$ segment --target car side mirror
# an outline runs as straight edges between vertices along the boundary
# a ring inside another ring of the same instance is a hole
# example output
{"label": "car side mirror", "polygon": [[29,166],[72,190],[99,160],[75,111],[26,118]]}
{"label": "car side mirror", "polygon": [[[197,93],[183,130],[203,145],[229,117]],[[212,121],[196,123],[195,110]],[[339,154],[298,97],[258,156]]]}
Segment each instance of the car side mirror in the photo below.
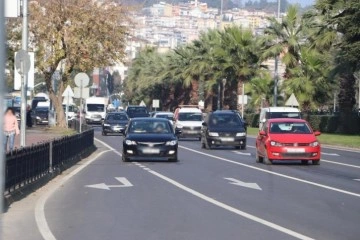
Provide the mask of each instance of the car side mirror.
{"label": "car side mirror", "polygon": [[176,135],[180,135],[182,133],[182,129],[180,128],[175,128],[175,133]]}
{"label": "car side mirror", "polygon": [[320,136],[321,134],[321,132],[317,131],[315,131],[314,134],[316,136]]}
{"label": "car side mirror", "polygon": [[259,132],[260,137],[261,136],[266,136],[266,132],[262,130]]}

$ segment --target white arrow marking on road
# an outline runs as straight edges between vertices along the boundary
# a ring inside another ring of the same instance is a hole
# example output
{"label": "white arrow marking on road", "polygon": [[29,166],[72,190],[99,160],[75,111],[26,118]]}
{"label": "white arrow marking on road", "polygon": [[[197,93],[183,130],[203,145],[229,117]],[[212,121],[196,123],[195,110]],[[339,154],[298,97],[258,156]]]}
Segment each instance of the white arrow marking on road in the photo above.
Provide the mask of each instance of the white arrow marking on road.
{"label": "white arrow marking on road", "polygon": [[244,155],[251,156],[251,153],[247,153],[235,151],[232,151],[235,153],[240,155]]}
{"label": "white arrow marking on road", "polygon": [[232,178],[223,178],[230,181],[229,183],[231,184],[240,186],[249,188],[257,190],[262,190],[259,186],[258,184],[254,183],[249,183],[243,182],[239,180]]}
{"label": "white arrow marking on road", "polygon": [[321,152],[322,155],[335,156],[341,156],[339,154],[333,153],[329,153]]}
{"label": "white arrow marking on road", "polygon": [[134,186],[124,177],[115,177],[115,179],[119,181],[122,184],[118,185],[107,185],[104,183],[89,185],[84,186],[86,187],[98,189],[106,190],[110,190],[110,188],[117,188],[130,187]]}

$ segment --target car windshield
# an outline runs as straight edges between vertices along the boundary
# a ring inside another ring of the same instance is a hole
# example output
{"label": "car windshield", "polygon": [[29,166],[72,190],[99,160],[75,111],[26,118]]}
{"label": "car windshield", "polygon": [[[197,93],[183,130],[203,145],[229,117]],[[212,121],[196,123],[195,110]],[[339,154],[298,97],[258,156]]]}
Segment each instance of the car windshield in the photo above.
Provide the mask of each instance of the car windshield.
{"label": "car windshield", "polygon": [[179,121],[202,121],[202,114],[200,113],[193,113],[187,112],[189,113],[179,113],[178,118]]}
{"label": "car windshield", "polygon": [[105,107],[105,105],[103,104],[87,104],[87,111],[92,112],[103,112]]}
{"label": "car windshield", "polygon": [[232,114],[214,114],[210,116],[209,122],[210,126],[221,127],[227,126],[232,127],[242,126],[242,124],[241,120],[238,115]]}
{"label": "car windshield", "polygon": [[124,121],[128,120],[127,116],[124,114],[109,114],[106,118],[106,120],[111,121]]}
{"label": "car windshield", "polygon": [[[77,111],[77,107],[72,105],[69,105],[68,107],[68,111],[71,112],[76,112]],[[66,105],[63,105],[63,108],[65,112],[66,110]]]}
{"label": "car windshield", "polygon": [[134,120],[136,121],[132,121],[129,127],[129,133],[146,134],[162,134],[171,133],[172,131],[168,123],[164,121],[158,121],[140,120]]}
{"label": "car windshield", "polygon": [[301,117],[299,112],[269,112],[269,119],[278,118],[293,118],[300,119]]}
{"label": "car windshield", "polygon": [[312,132],[308,125],[306,123],[300,122],[275,122],[270,124],[270,133],[281,134],[311,134]]}
{"label": "car windshield", "polygon": [[147,109],[144,107],[134,107],[132,108],[128,108],[127,111],[128,113],[133,114],[144,114],[148,113]]}

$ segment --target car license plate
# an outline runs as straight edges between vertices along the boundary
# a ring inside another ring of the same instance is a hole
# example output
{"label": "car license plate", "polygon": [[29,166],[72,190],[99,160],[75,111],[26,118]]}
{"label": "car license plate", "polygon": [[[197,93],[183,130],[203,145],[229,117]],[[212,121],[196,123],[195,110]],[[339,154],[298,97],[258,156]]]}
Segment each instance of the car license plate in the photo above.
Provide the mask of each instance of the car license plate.
{"label": "car license plate", "polygon": [[305,149],[303,148],[287,148],[286,151],[290,153],[304,153],[305,151]]}
{"label": "car license plate", "polygon": [[224,138],[220,138],[222,142],[230,142],[234,141],[234,138],[230,137],[222,137]]}
{"label": "car license plate", "polygon": [[184,133],[190,134],[194,134],[198,133],[198,131],[190,130],[189,130]]}
{"label": "car license plate", "polygon": [[160,150],[158,149],[148,148],[146,148],[141,151],[145,154],[159,154],[160,152]]}

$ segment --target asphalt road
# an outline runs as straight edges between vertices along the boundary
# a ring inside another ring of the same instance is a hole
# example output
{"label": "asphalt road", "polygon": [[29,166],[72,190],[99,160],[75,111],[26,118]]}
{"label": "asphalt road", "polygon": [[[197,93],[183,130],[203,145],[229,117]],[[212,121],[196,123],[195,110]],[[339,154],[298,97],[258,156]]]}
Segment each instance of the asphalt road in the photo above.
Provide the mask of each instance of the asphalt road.
{"label": "asphalt road", "polygon": [[106,143],[109,151],[105,152],[78,173],[68,180],[47,199],[43,209],[47,224],[52,236],[59,240],[95,239],[150,240],[181,240],[288,239],[360,239],[360,179],[360,159],[360,152],[353,152],[323,148],[322,161],[320,166],[302,165],[298,162],[276,163],[271,166],[255,163],[254,139],[248,138],[248,150],[237,150],[230,148],[222,148],[211,150],[202,150],[199,141],[184,140],[180,141],[179,154],[179,163],[157,162],[143,162],[123,163],[120,156],[122,136],[101,136],[99,129],[96,129],[97,144],[102,145]]}

